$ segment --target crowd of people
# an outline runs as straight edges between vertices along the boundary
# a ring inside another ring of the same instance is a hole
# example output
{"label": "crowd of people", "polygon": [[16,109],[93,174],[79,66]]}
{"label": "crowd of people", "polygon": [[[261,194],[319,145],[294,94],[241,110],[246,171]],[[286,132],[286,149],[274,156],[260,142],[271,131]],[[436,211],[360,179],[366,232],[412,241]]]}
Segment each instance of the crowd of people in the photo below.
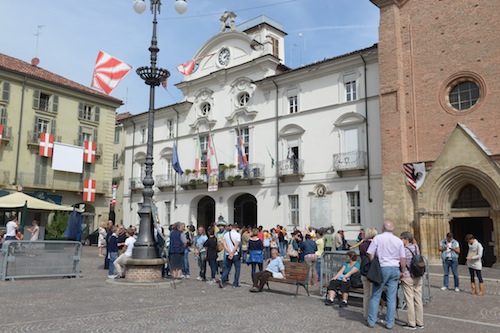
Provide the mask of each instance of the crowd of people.
{"label": "crowd of people", "polygon": [[[165,240],[163,256],[169,258],[163,274],[174,279],[190,279],[189,256],[192,251],[200,273],[195,279],[224,288],[229,284],[234,288],[240,288],[241,264],[251,266],[252,292],[260,292],[270,277],[287,279],[283,262],[285,258],[293,262],[303,262],[307,264],[311,285],[318,283],[321,274],[320,269],[324,251],[346,250],[346,261],[328,283],[325,304],[332,305],[338,295],[340,307],[348,307],[348,292],[353,287],[363,287],[363,314],[369,328],[377,322],[382,296],[386,307],[385,327],[391,329],[395,324],[398,288],[402,289],[407,309],[407,323],[402,327],[411,330],[423,328],[422,275],[414,272],[414,262],[421,257],[419,246],[410,232],[402,232],[399,237],[393,234],[394,224],[390,221],[385,221],[380,235],[375,228],[361,229],[353,248],[359,247],[359,254],[351,250],[342,230],[336,232],[331,228],[322,231],[311,228],[302,231],[297,229],[290,233],[279,225],[271,229],[243,227],[220,220],[206,228],[201,226],[196,229],[191,222],[188,226],[180,222],[174,224],[166,231],[155,228],[155,236],[161,235]],[[137,232],[131,228],[125,231],[123,226],[108,225],[104,230],[102,243],[105,244],[110,278],[123,277],[123,260],[131,256]],[[449,269],[451,268],[454,279],[454,290],[460,292],[457,268],[461,245],[449,232],[437,247],[442,255],[444,273],[442,290],[449,289]],[[470,234],[464,237],[469,248],[466,261],[470,273],[472,294],[484,295],[484,286],[481,273],[482,245]],[[229,276],[233,270],[232,283]],[[480,285],[475,284],[476,276]]]}

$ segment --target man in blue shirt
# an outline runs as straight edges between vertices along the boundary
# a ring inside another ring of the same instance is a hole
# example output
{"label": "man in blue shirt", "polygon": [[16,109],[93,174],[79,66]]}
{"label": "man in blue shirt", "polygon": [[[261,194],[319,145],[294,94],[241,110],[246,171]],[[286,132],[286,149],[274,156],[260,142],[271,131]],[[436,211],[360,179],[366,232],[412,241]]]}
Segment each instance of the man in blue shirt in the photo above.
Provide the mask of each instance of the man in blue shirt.
{"label": "man in blue shirt", "polygon": [[270,277],[281,278],[286,279],[285,268],[281,257],[278,257],[278,251],[275,247],[271,251],[271,258],[266,260],[267,267],[264,271],[260,272],[256,272],[254,276],[254,284],[250,291],[251,292],[261,292]]}
{"label": "man in blue shirt", "polygon": [[198,265],[200,269],[200,272],[198,278],[197,276],[197,280],[202,281],[206,281],[206,265],[207,263],[205,259],[206,257],[206,250],[204,247],[205,242],[208,240],[204,227],[200,226],[199,228],[198,226],[198,235],[196,239],[195,247],[195,251],[194,252],[197,257]]}

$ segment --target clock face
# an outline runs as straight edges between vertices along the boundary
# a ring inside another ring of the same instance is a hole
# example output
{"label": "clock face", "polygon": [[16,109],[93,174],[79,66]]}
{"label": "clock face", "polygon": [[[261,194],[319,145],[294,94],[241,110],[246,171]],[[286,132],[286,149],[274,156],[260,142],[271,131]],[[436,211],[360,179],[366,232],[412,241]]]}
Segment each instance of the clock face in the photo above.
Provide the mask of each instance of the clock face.
{"label": "clock face", "polygon": [[229,49],[225,48],[224,48],[219,52],[218,59],[220,65],[225,66],[229,63],[230,57],[230,53]]}

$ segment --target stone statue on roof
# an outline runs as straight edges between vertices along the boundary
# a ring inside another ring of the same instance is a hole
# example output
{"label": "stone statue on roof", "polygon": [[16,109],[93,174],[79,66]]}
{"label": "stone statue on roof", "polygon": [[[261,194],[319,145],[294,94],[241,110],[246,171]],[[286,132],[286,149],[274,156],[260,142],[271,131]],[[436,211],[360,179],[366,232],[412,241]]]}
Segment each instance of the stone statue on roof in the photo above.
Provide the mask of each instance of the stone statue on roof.
{"label": "stone statue on roof", "polygon": [[223,15],[222,15],[220,19],[221,23],[221,32],[223,32],[227,30],[225,29],[229,29],[232,31],[236,30],[235,29],[235,24],[234,26],[235,19],[237,16],[234,12],[230,11],[225,11]]}

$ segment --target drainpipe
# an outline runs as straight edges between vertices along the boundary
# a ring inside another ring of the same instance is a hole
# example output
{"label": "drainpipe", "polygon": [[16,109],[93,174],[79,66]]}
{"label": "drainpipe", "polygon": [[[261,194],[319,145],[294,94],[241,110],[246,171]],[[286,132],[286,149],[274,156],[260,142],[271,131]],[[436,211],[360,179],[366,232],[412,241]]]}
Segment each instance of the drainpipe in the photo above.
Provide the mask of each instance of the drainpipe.
{"label": "drainpipe", "polygon": [[[130,120],[133,125],[133,134],[132,153],[132,160],[131,167],[130,180],[132,180],[133,176],[133,160],[135,149],[135,140],[136,124],[131,118]],[[131,187],[130,190],[129,208],[131,212],[133,210],[132,205],[132,197],[133,191]],[[130,182],[129,183],[130,185]]]}
{"label": "drainpipe", "polygon": [[271,80],[274,84],[276,88],[275,109],[275,130],[276,134],[275,141],[276,164],[275,162],[276,170],[276,178],[277,200],[277,206],[281,205],[280,198],[280,182],[278,166],[279,146],[279,130],[278,117],[279,115],[278,110],[278,106],[279,90],[278,86],[274,80]]}
{"label": "drainpipe", "polygon": [[364,64],[364,90],[365,94],[364,98],[365,106],[366,133],[366,139],[367,161],[367,175],[368,195],[368,199],[370,203],[374,201],[373,200],[371,196],[371,183],[370,166],[369,131],[368,110],[368,106],[367,83],[367,65],[365,59],[361,53],[360,52],[360,56]]}
{"label": "drainpipe", "polygon": [[[177,148],[178,140],[178,129],[179,117],[179,113],[173,106],[172,108],[176,114],[176,123],[175,138],[175,142]],[[177,198],[177,172],[175,172],[174,181],[174,209],[177,209],[177,204],[176,206]]]}
{"label": "drainpipe", "polygon": [[21,101],[20,112],[18,135],[16,157],[15,169],[14,182],[15,185],[19,185],[18,180],[18,174],[19,162],[20,150],[21,140],[22,124],[23,116],[24,100],[25,88],[27,76],[25,75],[23,80],[22,89]]}

